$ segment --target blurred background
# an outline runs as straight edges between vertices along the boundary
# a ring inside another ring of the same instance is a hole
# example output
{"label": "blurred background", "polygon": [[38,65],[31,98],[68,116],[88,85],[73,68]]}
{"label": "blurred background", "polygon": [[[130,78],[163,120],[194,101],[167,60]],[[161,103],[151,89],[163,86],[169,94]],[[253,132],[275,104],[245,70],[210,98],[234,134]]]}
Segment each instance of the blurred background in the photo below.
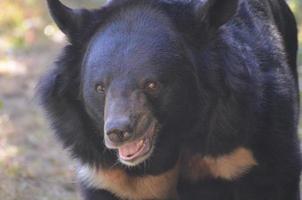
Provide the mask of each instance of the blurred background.
{"label": "blurred background", "polygon": [[[0,7],[2,10],[0,13],[0,200],[78,200],[74,176],[74,166],[67,154],[56,141],[51,132],[40,109],[37,105],[37,101],[34,95],[35,86],[39,78],[59,53],[62,47],[65,43],[65,38],[53,23],[48,14],[46,5],[44,0],[0,0]],[[62,0],[66,5],[74,7],[85,7],[90,8],[99,7],[103,2],[103,0]],[[289,4],[296,15],[301,31],[302,29],[302,0],[289,0]],[[300,42],[299,61],[300,67],[302,64],[302,31],[299,35]],[[302,128],[299,133],[302,137]]]}

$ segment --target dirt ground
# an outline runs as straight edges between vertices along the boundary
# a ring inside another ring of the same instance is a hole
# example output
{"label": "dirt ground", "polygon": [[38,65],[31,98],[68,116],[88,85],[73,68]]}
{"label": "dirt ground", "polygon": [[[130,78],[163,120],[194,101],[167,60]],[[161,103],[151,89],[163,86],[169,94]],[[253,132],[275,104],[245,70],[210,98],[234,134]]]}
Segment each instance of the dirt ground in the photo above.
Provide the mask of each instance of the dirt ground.
{"label": "dirt ground", "polygon": [[35,87],[38,79],[52,62],[60,51],[61,45],[55,45],[33,50],[12,56],[6,63],[0,63],[0,99],[2,102],[0,112],[0,200],[78,200],[79,196],[76,191],[74,163],[69,158],[66,152],[61,147],[54,137],[49,128],[35,97]]}
{"label": "dirt ground", "polygon": [[13,56],[5,63],[0,64],[0,97],[2,104],[0,111],[0,200],[75,200],[79,199],[75,191],[74,166],[67,154],[61,147],[53,136],[38,105],[35,95],[35,88],[37,81],[40,76],[50,64],[54,60],[55,56],[59,51],[60,45],[55,45],[58,47],[43,48]]}

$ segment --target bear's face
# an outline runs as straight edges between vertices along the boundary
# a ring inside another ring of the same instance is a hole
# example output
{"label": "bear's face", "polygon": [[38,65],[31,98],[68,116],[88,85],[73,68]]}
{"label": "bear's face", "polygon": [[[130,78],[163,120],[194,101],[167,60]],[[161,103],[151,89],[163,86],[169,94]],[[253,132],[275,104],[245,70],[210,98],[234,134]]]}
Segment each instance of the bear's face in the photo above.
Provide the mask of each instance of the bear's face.
{"label": "bear's face", "polygon": [[[177,154],[181,136],[189,132],[194,122],[194,113],[197,107],[197,81],[194,75],[190,61],[186,55],[180,39],[167,19],[161,16],[153,17],[155,14],[132,10],[131,16],[127,11],[127,16],[121,16],[111,23],[100,28],[89,42],[82,66],[82,87],[83,103],[89,115],[99,129],[99,134],[102,134],[106,148],[115,150],[119,161],[128,166],[136,166],[152,157],[153,160],[157,161],[166,157],[172,158],[171,154]],[[139,19],[140,14],[145,19]],[[103,141],[98,141],[101,146]]]}
{"label": "bear's face", "polygon": [[47,0],[51,14],[58,26],[66,35],[70,43],[65,49],[56,66],[41,82],[39,90],[41,94],[41,102],[48,113],[53,126],[64,145],[70,149],[74,157],[79,159],[81,163],[96,166],[108,167],[117,166],[121,163],[127,166],[140,166],[130,168],[122,166],[127,172],[135,174],[157,174],[172,168],[178,160],[183,144],[193,146],[194,141],[198,145],[197,149],[205,147],[202,143],[207,135],[211,125],[208,121],[213,108],[213,101],[221,90],[217,83],[221,78],[212,62],[218,62],[209,58],[212,51],[208,46],[214,40],[220,26],[226,22],[235,14],[238,0],[220,1],[216,0],[198,1],[184,1],[148,0],[117,0],[111,1],[103,7],[95,10],[75,9],[68,8],[58,0]]}

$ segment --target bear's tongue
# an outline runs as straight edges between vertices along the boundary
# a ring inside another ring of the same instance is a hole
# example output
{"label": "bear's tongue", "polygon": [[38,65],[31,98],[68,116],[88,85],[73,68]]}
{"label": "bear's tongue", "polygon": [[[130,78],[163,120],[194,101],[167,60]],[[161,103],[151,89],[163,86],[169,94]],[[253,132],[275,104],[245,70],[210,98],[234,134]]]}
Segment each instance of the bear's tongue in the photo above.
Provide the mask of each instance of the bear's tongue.
{"label": "bear's tongue", "polygon": [[131,160],[137,157],[138,157],[144,153],[145,143],[145,141],[143,140],[138,140],[140,141],[135,141],[124,145],[119,148],[118,151],[120,158],[124,160]]}

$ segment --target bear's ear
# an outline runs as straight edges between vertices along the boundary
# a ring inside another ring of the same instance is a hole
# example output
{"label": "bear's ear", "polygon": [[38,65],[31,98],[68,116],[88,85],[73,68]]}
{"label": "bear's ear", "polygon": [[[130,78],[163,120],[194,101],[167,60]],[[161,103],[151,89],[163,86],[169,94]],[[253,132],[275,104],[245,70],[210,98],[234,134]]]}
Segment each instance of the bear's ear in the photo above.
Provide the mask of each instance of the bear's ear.
{"label": "bear's ear", "polygon": [[74,35],[78,35],[81,28],[85,20],[84,19],[84,10],[77,9],[73,9],[69,8],[61,3],[59,0],[47,0],[48,6],[52,17],[57,25],[64,34],[68,36],[70,40]]}
{"label": "bear's ear", "polygon": [[239,0],[197,0],[196,4],[195,5],[195,15],[198,20],[207,23],[210,29],[217,29],[224,24],[236,13],[238,5]]}

